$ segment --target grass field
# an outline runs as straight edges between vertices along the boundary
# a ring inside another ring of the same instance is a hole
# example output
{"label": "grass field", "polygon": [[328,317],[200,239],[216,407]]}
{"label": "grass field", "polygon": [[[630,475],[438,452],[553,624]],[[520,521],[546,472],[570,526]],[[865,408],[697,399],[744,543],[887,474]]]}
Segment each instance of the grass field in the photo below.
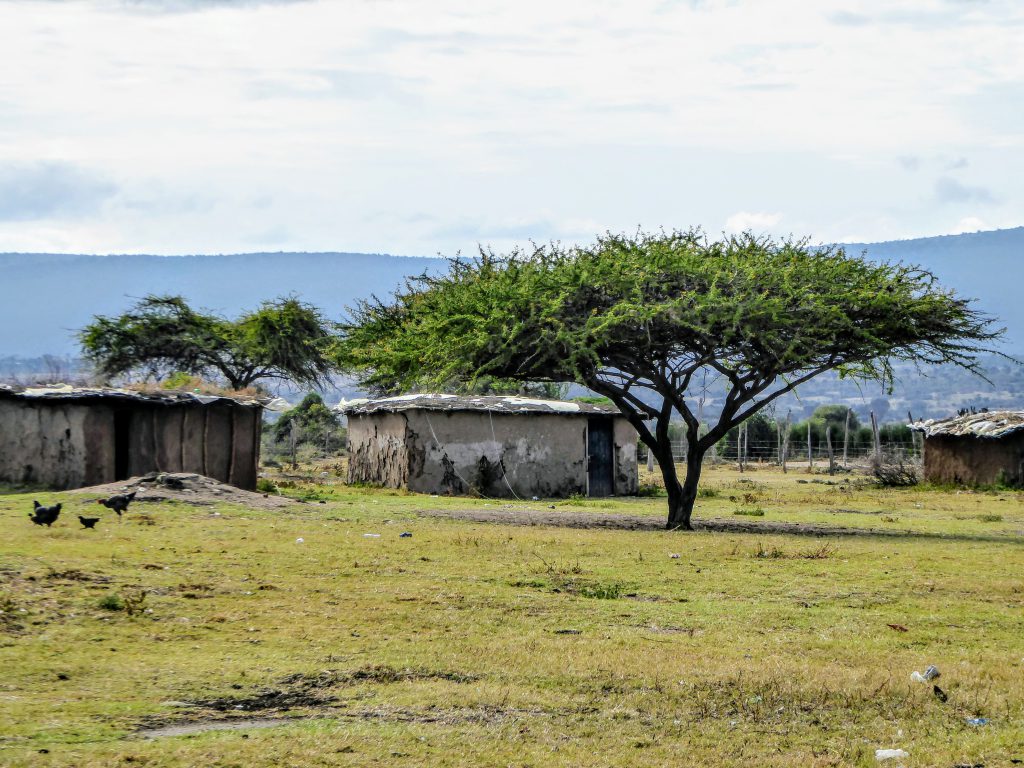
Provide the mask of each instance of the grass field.
{"label": "grass field", "polygon": [[[1024,760],[1024,494],[925,488],[884,490],[860,480],[792,472],[710,470],[696,514],[767,526],[782,522],[883,530],[891,535],[806,536],[760,533],[634,531],[518,526],[419,516],[419,510],[523,510],[663,515],[663,498],[518,502],[441,498],[329,485],[288,489],[314,498],[285,512],[179,503],[135,504],[121,525],[107,516],[95,531],[81,530],[75,518],[89,498],[69,493],[35,496],[65,502],[64,514],[52,530],[34,526],[26,518],[33,495],[0,494],[0,765],[50,766],[588,765],[817,766],[875,765],[876,748],[903,748],[910,756],[884,764],[909,766],[1008,765]],[[944,700],[909,674],[936,664]]]}

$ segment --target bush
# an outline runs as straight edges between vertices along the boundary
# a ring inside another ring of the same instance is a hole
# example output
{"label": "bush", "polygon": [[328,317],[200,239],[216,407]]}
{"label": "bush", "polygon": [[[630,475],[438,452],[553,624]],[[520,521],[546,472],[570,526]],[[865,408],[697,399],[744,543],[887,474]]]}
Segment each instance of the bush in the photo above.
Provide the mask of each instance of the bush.
{"label": "bush", "polygon": [[908,487],[916,485],[920,482],[919,472],[916,465],[901,461],[896,462],[884,462],[876,464],[873,468],[872,473],[879,485],[886,487]]}
{"label": "bush", "polygon": [[98,602],[98,607],[104,610],[113,611],[123,611],[125,608],[124,602],[122,601],[121,597],[114,593],[110,593],[103,596]]}

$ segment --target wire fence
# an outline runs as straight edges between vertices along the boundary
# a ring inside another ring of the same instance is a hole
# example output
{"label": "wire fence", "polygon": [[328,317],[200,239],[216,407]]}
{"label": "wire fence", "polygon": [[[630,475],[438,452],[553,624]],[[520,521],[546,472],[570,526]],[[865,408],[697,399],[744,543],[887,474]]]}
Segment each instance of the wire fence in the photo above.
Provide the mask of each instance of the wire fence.
{"label": "wire fence", "polygon": [[[882,441],[879,452],[881,460],[885,462],[918,461],[922,455],[920,442],[913,441]],[[782,446],[776,441],[750,441],[743,452],[745,463],[781,464]],[[809,461],[828,463],[830,453],[827,445],[812,445],[809,455],[807,445],[790,442],[786,448],[786,462],[805,463]],[[860,444],[843,448],[841,440],[838,445],[833,445],[831,454],[835,463],[862,463],[870,461],[876,454],[873,446]],[[740,447],[735,443],[722,443],[713,447],[705,456],[705,462],[740,462]],[[688,450],[686,440],[674,440],[671,445],[675,462],[685,461]],[[640,442],[638,456],[641,462],[647,461],[648,448]]]}

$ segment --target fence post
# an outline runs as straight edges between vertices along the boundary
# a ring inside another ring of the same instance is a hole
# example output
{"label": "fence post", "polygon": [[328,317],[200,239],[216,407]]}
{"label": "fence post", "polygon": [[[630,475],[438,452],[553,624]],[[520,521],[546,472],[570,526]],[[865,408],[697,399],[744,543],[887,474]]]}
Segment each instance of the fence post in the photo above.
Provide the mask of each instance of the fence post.
{"label": "fence post", "polygon": [[848,447],[849,429],[851,414],[851,408],[847,408],[844,431],[843,454],[843,465],[844,469],[848,469]]}
{"label": "fence post", "polygon": [[787,464],[788,446],[790,437],[791,419],[791,411],[788,411],[784,425],[784,429],[782,437],[781,462],[782,469],[784,473],[787,473]]}
{"label": "fence post", "polygon": [[872,432],[873,448],[873,462],[875,467],[881,466],[881,448],[879,428],[875,413],[871,411],[870,416]]}
{"label": "fence post", "polygon": [[813,471],[813,453],[812,448],[811,425],[811,420],[808,418],[807,429],[807,439],[808,469],[809,474]]}
{"label": "fence post", "polygon": [[831,438],[831,426],[827,424],[825,433],[829,464],[829,475],[834,475],[835,471],[835,464],[834,455]]}

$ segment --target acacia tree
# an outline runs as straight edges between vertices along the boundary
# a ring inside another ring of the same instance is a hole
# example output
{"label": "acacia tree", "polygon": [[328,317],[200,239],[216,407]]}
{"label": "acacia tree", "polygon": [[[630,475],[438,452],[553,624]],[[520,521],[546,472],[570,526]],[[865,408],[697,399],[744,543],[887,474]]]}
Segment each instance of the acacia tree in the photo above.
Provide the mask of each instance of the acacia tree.
{"label": "acacia tree", "polygon": [[181,296],[150,296],[141,300],[127,312],[117,317],[98,316],[78,334],[84,354],[103,375],[110,377],[141,371],[153,376],[172,370],[198,375],[219,375],[235,390],[243,389],[264,378],[287,379],[308,386],[322,386],[334,368],[327,351],[333,339],[332,328],[317,309],[293,297],[279,298],[233,320],[193,310]]}
{"label": "acacia tree", "polygon": [[[475,261],[453,260],[447,275],[417,277],[387,301],[362,302],[341,327],[340,363],[378,391],[399,392],[457,378],[470,381],[483,376],[536,381],[577,382],[614,401],[658,460],[668,495],[668,527],[689,529],[704,454],[734,427],[782,395],[826,371],[892,384],[892,362],[953,363],[976,372],[978,347],[1003,333],[965,300],[938,286],[932,273],[915,266],[875,264],[837,248],[815,248],[802,241],[777,241],[747,233],[715,242],[694,230],[631,235],[606,235],[589,247],[546,246],[501,257],[485,251]],[[689,449],[681,482],[672,455],[668,428],[676,415],[684,421]],[[721,405],[719,420],[702,433],[697,415],[700,399],[714,393]]]}

